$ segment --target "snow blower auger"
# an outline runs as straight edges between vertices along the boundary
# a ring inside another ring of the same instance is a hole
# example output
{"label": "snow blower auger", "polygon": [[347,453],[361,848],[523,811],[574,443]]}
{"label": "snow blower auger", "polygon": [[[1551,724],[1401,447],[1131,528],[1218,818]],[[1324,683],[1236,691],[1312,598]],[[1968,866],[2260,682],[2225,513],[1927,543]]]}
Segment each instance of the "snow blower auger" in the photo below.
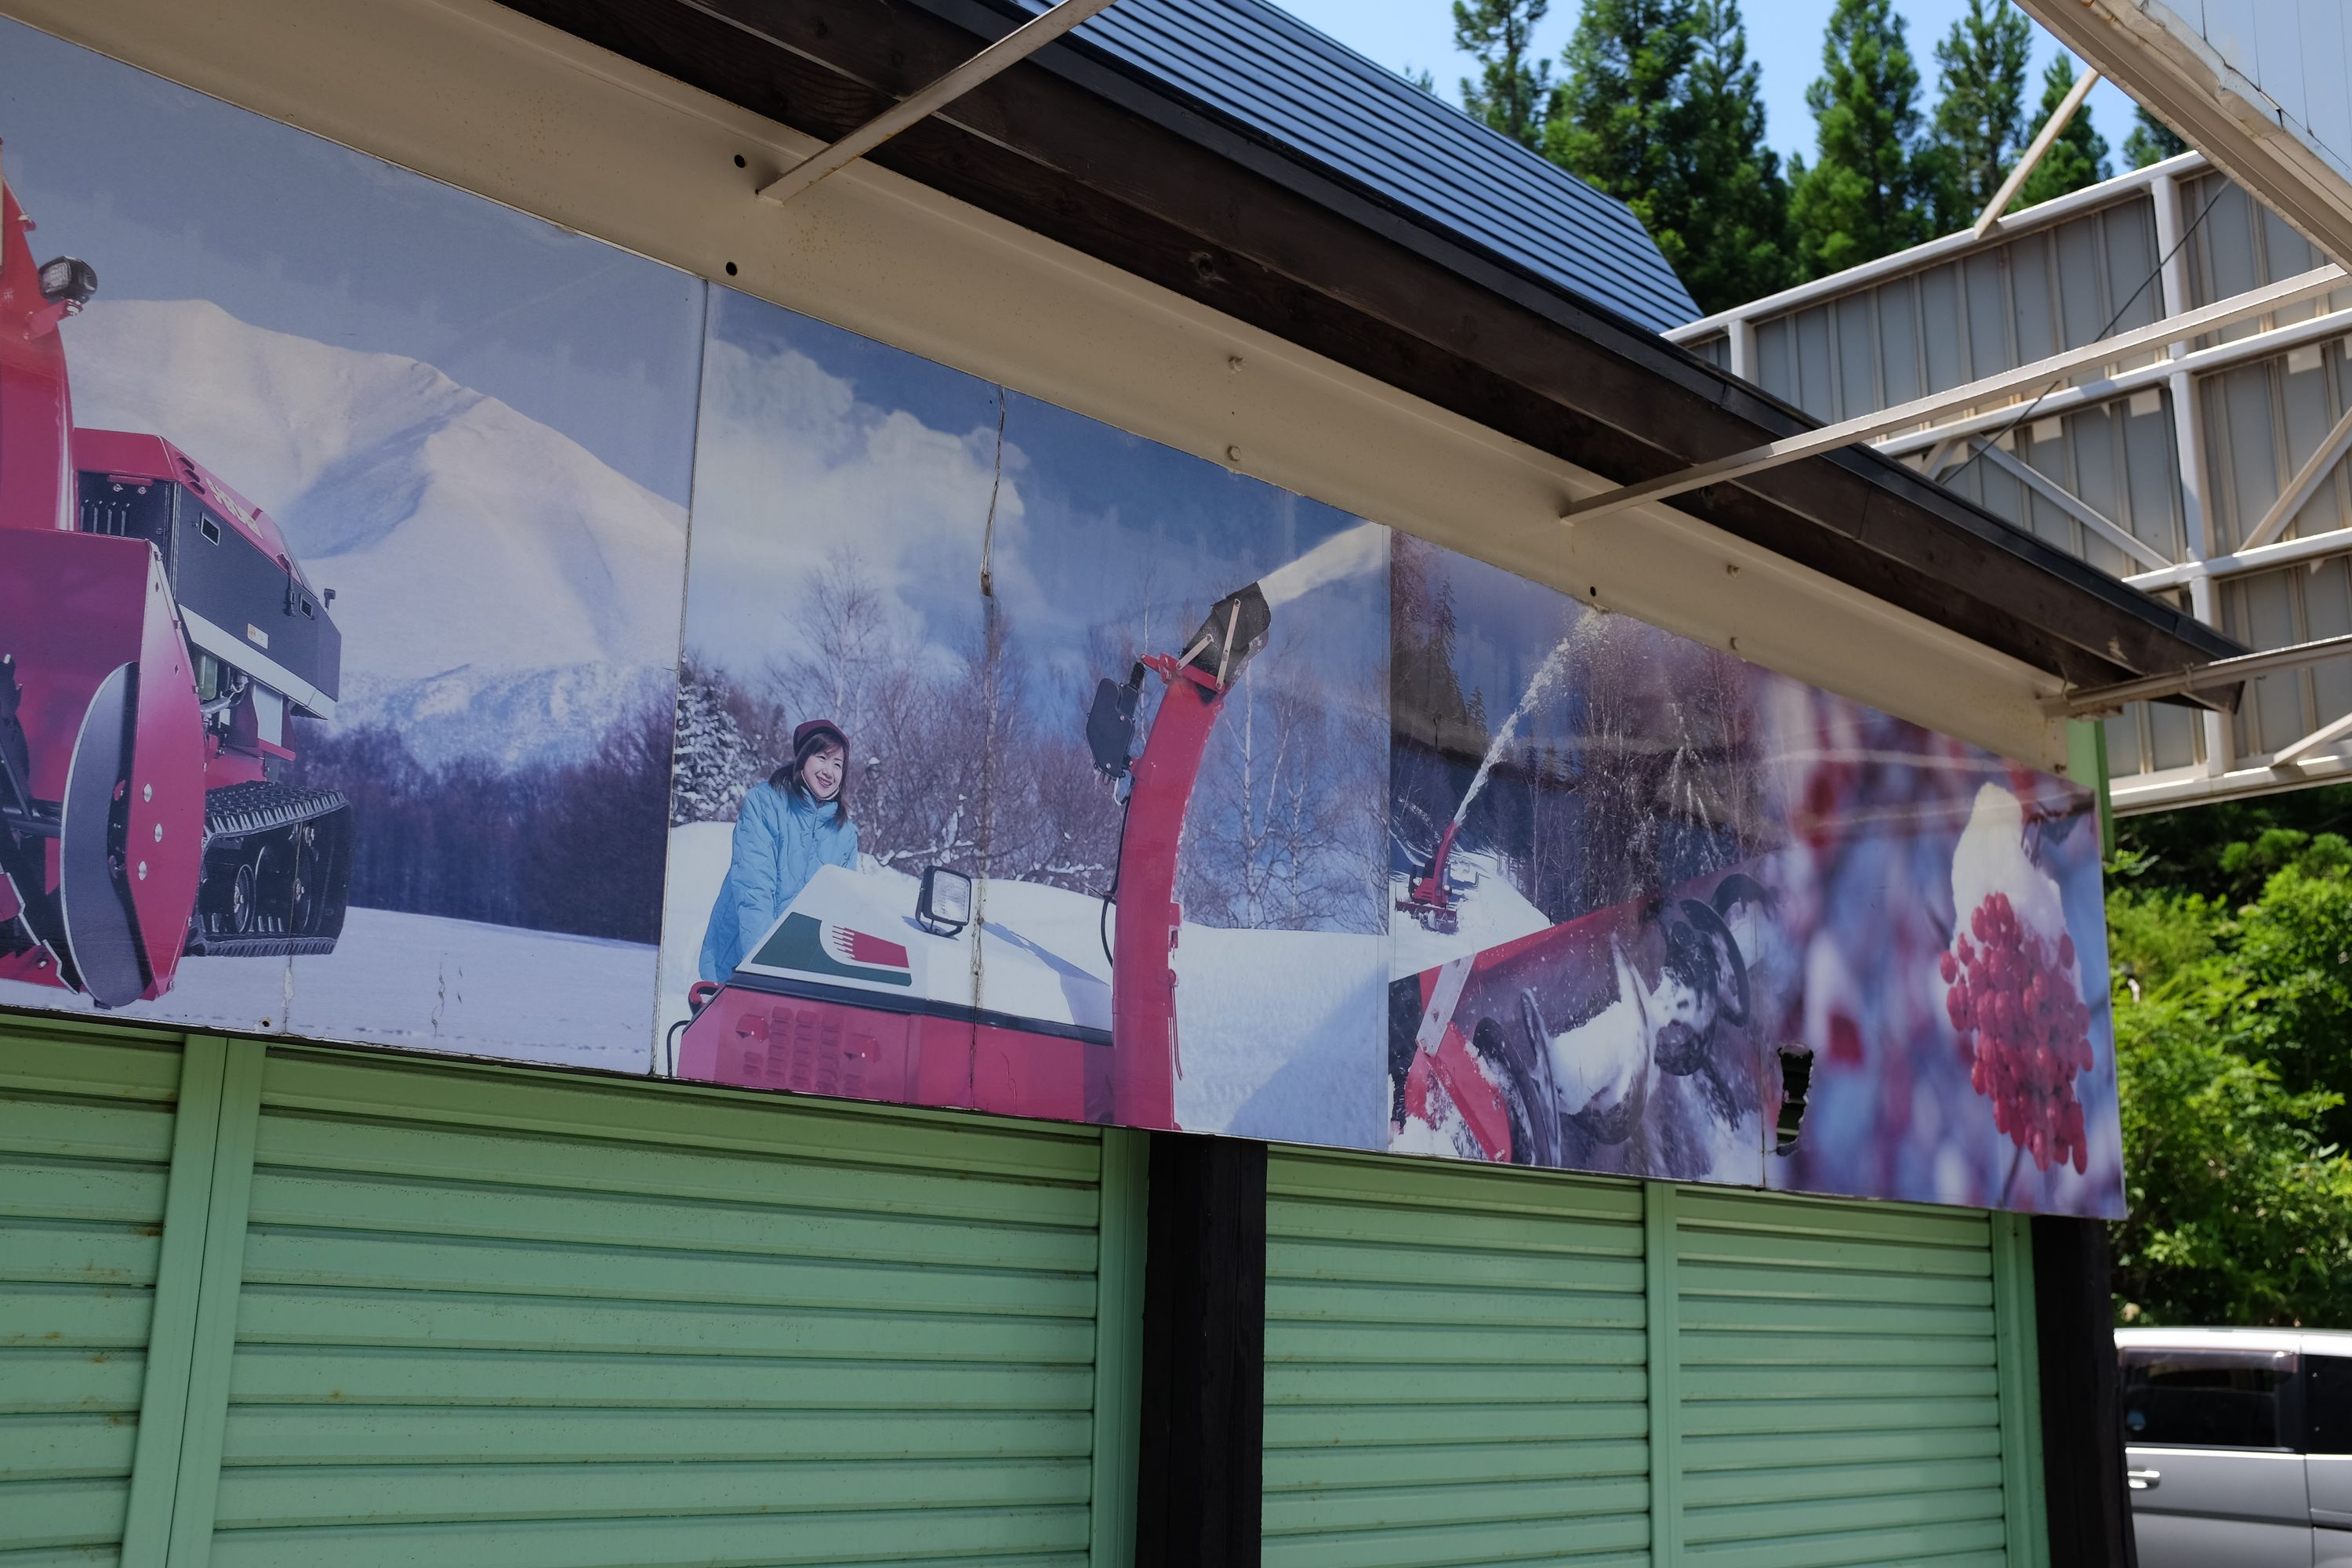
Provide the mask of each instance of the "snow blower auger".
{"label": "snow blower auger", "polygon": [[339,795],[289,787],[269,775],[289,759],[287,715],[332,716],[341,638],[271,521],[167,441],[146,436],[75,429],[60,326],[96,289],[94,269],[71,257],[36,266],[26,237],[33,226],[0,179],[0,977],[68,988],[110,1008],[163,994],[185,955],[328,952],[341,931],[350,861],[350,809]]}
{"label": "snow blower auger", "polygon": [[[1234,681],[1265,640],[1272,612],[1255,584],[1221,599],[1181,654],[1145,656],[1123,681],[1101,680],[1086,727],[1097,773],[1129,791],[1110,895],[991,879],[976,911],[971,879],[945,867],[928,867],[920,879],[822,868],[722,985],[695,985],[675,1068],[680,1078],[894,1102],[1172,1130],[1179,1053],[1172,956],[1182,919],[1175,893],[1181,832],[1209,739]],[[1133,749],[1146,680],[1155,674],[1165,686],[1139,755]]]}

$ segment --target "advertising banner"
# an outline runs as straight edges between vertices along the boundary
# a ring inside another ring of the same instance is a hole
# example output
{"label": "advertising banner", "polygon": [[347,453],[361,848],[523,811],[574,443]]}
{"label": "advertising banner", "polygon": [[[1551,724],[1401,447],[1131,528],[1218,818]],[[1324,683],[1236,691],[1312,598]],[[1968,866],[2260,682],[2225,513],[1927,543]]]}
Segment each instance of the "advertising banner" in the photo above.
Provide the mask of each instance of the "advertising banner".
{"label": "advertising banner", "polygon": [[1692,1181],[2096,1215],[2121,1212],[2096,824],[2084,790],[1405,535],[984,381],[626,255],[0,22],[0,1004],[680,1077],[746,1088]]}
{"label": "advertising banner", "polygon": [[[0,733],[14,919],[0,926],[0,1001],[119,1010],[124,1016],[645,1071],[650,1029],[704,286],[697,280],[205,98],[14,24],[0,21],[0,177],[8,187],[0,342]],[[92,749],[129,720],[137,734],[110,759]],[[79,282],[41,267],[59,256],[83,262]],[[149,647],[180,650],[166,671]]]}

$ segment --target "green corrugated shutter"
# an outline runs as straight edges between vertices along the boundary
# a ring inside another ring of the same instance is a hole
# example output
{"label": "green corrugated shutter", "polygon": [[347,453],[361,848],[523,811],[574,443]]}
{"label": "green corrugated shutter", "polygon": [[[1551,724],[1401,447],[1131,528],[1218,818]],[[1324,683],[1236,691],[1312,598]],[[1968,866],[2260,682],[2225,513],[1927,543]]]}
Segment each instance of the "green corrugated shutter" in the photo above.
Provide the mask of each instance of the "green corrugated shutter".
{"label": "green corrugated shutter", "polygon": [[1814,1201],[1759,1194],[1679,1189],[1674,1205],[1683,1559],[1732,1568],[1814,1568],[1894,1562],[1966,1565],[2007,1563],[2013,1529],[2004,1472],[2036,1484],[2019,1454],[2004,1452],[2001,1345],[1997,1331],[1994,1218],[1982,1213]]}
{"label": "green corrugated shutter", "polygon": [[120,1045],[124,1030],[5,1022],[0,1053],[0,1568],[118,1561],[131,1568],[252,1564],[416,1565],[875,1563],[1124,1563],[1131,1554],[1145,1153],[1140,1137],[190,1037]]}
{"label": "green corrugated shutter", "polygon": [[152,1329],[182,1062],[177,1040],[111,1044],[83,1030],[0,1016],[0,1564],[115,1562],[122,1541]]}
{"label": "green corrugated shutter", "polygon": [[1634,1185],[1400,1161],[1274,1152],[1268,1163],[1264,1542],[1267,1568],[1546,1562],[1643,1562],[1649,1529],[1642,1194]]}
{"label": "green corrugated shutter", "polygon": [[2043,1562],[2030,1286],[2021,1222],[2013,1216],[1280,1151],[1269,1162],[1264,1549],[1268,1564],[1453,1565],[1549,1563],[1810,1568],[1900,1562],[2034,1567]]}
{"label": "green corrugated shutter", "polygon": [[1100,1139],[1094,1133],[647,1093],[643,1089],[273,1048],[263,1078],[210,1562],[243,1565],[551,1565],[1000,1559],[1084,1563],[1090,1545]]}

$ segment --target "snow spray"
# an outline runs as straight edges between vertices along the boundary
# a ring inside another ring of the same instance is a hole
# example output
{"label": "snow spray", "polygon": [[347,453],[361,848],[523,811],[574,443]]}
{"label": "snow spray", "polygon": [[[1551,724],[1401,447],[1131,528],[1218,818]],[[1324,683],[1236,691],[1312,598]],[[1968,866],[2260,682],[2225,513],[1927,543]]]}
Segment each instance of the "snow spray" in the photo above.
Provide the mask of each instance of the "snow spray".
{"label": "snow spray", "polygon": [[1564,637],[1539,666],[1520,700],[1498,731],[1452,819],[1456,828],[1465,820],[1468,810],[1486,784],[1490,773],[1515,735],[1521,721],[1551,695],[1566,672],[1575,637]]}
{"label": "snow spray", "polygon": [[1363,523],[1331,536],[1308,552],[1261,577],[1257,584],[1269,609],[1276,609],[1314,589],[1381,567],[1386,560],[1386,533],[1378,524]]}

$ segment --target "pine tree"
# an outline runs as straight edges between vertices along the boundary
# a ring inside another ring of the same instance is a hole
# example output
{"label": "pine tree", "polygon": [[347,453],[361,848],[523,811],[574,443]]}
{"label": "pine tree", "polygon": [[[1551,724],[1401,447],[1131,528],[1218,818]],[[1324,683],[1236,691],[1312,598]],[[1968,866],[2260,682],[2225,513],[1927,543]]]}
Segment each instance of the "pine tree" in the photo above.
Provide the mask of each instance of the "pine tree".
{"label": "pine tree", "polygon": [[670,803],[672,826],[733,819],[757,769],[757,759],[729,703],[723,675],[689,661],[682,672],[678,689]]}
{"label": "pine tree", "polygon": [[2122,152],[2134,169],[2143,168],[2189,150],[2185,141],[2142,106],[2136,106],[2134,128],[2123,143]]}
{"label": "pine tree", "polygon": [[1810,167],[1799,159],[1792,168],[1791,218],[1799,266],[1805,276],[1816,279],[1929,238],[1935,161],[1920,156],[1919,74],[1907,46],[1906,22],[1893,10],[1893,0],[1836,0],[1823,43],[1823,74],[1808,89],[1807,100],[1816,123],[1817,159]]}
{"label": "pine tree", "polygon": [[1738,0],[1698,0],[1692,13],[1693,56],[1689,70],[1688,193],[1691,210],[1697,219],[1681,236],[1687,253],[1676,268],[1702,311],[1710,312],[1769,295],[1795,280],[1788,228],[1789,195],[1777,153],[1768,145],[1759,65],[1748,58],[1746,33]]}
{"label": "pine tree", "polygon": [[[2012,209],[2026,207],[2109,178],[2108,144],[2095,131],[2086,106],[2079,107],[2027,179]],[[2063,52],[2053,58],[2043,76],[2044,89],[2037,127],[2053,114],[2075,83],[2072,58]]]}
{"label": "pine tree", "polygon": [[1549,0],[1453,0],[1454,46],[1479,60],[1479,79],[1460,80],[1464,108],[1474,118],[1533,149],[1539,146],[1555,95],[1549,62],[1531,58],[1532,31],[1548,13]]}
{"label": "pine tree", "polygon": [[2009,0],[1969,0],[1968,13],[1957,19],[1935,51],[1939,71],[1939,100],[1933,118],[1936,137],[1949,168],[1937,227],[1946,231],[1973,220],[1994,197],[2034,130],[2024,121],[2024,92],[2032,44],[2031,23]]}
{"label": "pine tree", "polygon": [[1692,129],[1687,78],[1696,50],[1691,0],[1587,0],[1563,58],[1568,75],[1542,142],[1546,155],[1604,193],[1627,201],[1677,272],[1686,264],[1695,216],[1689,176]]}

